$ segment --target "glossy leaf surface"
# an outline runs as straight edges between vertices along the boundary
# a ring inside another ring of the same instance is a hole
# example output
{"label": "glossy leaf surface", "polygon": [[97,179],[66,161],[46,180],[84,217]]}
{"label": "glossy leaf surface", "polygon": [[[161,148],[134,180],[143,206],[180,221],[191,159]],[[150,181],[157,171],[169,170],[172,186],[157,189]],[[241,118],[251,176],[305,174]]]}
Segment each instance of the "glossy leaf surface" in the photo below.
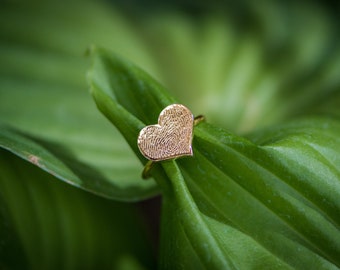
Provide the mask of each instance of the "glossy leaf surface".
{"label": "glossy leaf surface", "polygon": [[[1,146],[28,160],[33,156],[37,156],[46,171],[67,182],[97,194],[118,200],[133,201],[145,199],[159,193],[154,181],[141,181],[140,174],[142,167],[117,131],[97,112],[87,92],[85,73],[88,67],[88,62],[83,55],[87,48],[94,43],[112,50],[133,61],[153,75],[196,114],[204,113],[211,122],[239,134],[302,114],[320,112],[339,116],[340,96],[338,89],[339,79],[340,56],[337,25],[324,9],[314,4],[286,3],[285,8],[278,2],[265,1],[255,5],[250,1],[244,1],[238,8],[228,5],[227,10],[211,11],[196,17],[188,16],[176,10],[154,9],[132,15],[105,1],[80,1],[73,0],[56,2],[26,1],[5,1],[0,11],[0,120],[6,126],[0,129]],[[145,107],[137,113],[157,114],[164,104],[158,104],[156,110]],[[239,18],[251,27],[242,27]],[[14,142],[9,136],[19,140]]]}
{"label": "glossy leaf surface", "polygon": [[[108,8],[102,3],[98,4],[85,0],[79,7],[74,1],[66,3],[24,3],[20,5],[5,3],[0,12],[0,146],[39,166],[53,175],[71,184],[102,196],[125,201],[137,201],[158,193],[155,183],[142,181],[140,176],[142,168],[122,137],[98,112],[88,92],[86,81],[86,71],[89,60],[83,55],[94,39],[101,44],[128,53],[131,57],[147,64],[148,58],[140,47],[138,39],[131,32],[124,19],[112,9]],[[109,31],[120,32],[120,39],[114,39],[103,33]],[[134,45],[128,48],[118,41],[123,40]]]}
{"label": "glossy leaf surface", "polygon": [[[162,189],[164,197],[162,231],[162,254],[161,267],[169,269],[205,268],[210,269],[285,269],[293,268],[300,269],[312,268],[335,269],[340,266],[340,236],[339,227],[340,197],[339,145],[340,123],[337,118],[325,117],[310,117],[293,121],[253,135],[248,139],[242,138],[203,122],[195,127],[194,148],[194,157],[159,163],[154,167],[152,174]],[[94,65],[90,77],[92,93],[98,107],[121,132],[140,159],[145,162],[138,150],[136,140],[139,130],[145,125],[157,122],[158,113],[167,105],[175,102],[160,85],[144,72],[131,64],[102,49],[94,48],[92,52]]]}

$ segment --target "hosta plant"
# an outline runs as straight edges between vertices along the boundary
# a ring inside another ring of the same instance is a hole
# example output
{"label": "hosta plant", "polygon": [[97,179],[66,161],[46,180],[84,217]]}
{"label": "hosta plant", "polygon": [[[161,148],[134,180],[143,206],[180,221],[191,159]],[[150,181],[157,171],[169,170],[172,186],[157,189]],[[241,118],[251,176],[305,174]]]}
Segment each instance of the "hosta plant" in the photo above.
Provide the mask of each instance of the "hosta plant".
{"label": "hosta plant", "polygon": [[[249,1],[189,13],[168,4],[167,9],[154,7],[130,10],[118,3],[83,1],[61,2],[6,2],[0,12],[0,186],[0,268],[9,269],[334,269],[340,269],[340,49],[336,19],[323,7],[315,3],[282,3],[274,1],[263,1],[255,4]],[[155,163],[150,172],[151,178],[143,181],[141,173],[147,161],[137,147],[138,132],[147,125],[156,124],[160,112],[167,106],[175,103],[185,104],[195,115],[204,114],[207,120],[194,127],[193,156]],[[161,213],[154,211],[159,201],[149,199],[161,195]]]}

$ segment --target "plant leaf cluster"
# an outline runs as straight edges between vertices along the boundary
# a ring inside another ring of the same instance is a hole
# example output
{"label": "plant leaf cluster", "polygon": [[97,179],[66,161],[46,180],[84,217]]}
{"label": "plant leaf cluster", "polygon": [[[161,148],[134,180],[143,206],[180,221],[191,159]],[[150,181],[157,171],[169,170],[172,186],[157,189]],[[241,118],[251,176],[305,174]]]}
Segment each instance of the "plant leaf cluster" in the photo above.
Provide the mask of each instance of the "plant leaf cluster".
{"label": "plant leaf cluster", "polygon": [[[109,201],[94,195],[121,201],[139,201],[162,193],[162,210],[159,267],[164,269],[340,269],[340,136],[340,49],[337,24],[319,5],[311,4],[287,3],[284,7],[278,2],[265,1],[255,4],[245,0],[243,7],[191,17],[177,11],[166,11],[138,14],[137,19],[107,3],[87,1],[54,2],[5,3],[0,12],[0,148],[0,219],[0,268],[63,269],[90,269],[94,266],[104,269],[153,269],[155,263],[146,231],[135,206]],[[147,125],[156,123],[160,111],[171,103],[183,103],[196,114],[205,114],[208,121],[195,127],[193,144],[194,156],[155,164],[151,172],[154,180],[142,181],[141,172],[146,161],[139,151],[136,143],[139,130]],[[81,55],[91,43],[99,44],[89,49],[87,58]],[[90,57],[92,64],[86,83],[85,74],[90,64]],[[87,91],[89,83],[94,103]],[[143,68],[137,67],[125,58],[131,60]],[[74,186],[59,183],[56,178]],[[95,195],[74,188],[86,189]]]}

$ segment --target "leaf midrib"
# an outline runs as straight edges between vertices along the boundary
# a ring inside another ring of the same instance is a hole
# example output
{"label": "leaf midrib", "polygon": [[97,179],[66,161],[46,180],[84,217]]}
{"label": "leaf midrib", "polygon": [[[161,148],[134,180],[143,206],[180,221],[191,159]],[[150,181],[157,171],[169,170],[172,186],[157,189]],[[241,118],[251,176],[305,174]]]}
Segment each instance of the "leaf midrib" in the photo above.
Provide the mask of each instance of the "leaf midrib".
{"label": "leaf midrib", "polygon": [[[220,246],[218,242],[212,234],[210,230],[204,220],[203,220],[199,210],[185,184],[185,181],[180,169],[174,160],[169,162],[163,163],[163,167],[165,171],[172,183],[173,187],[176,191],[174,193],[176,197],[176,200],[180,207],[185,209],[189,207],[192,209],[189,212],[196,214],[193,217],[191,214],[190,218],[194,217],[196,221],[206,233],[202,234],[206,239],[206,243],[213,242],[213,244],[209,246],[216,251],[213,252],[216,256],[216,258],[223,258],[225,260],[214,262],[221,266],[221,263],[224,267],[228,264],[228,269],[237,269],[234,264],[230,265],[231,261],[227,261],[223,253],[221,253],[222,248]],[[203,264],[208,266],[206,261],[204,261],[200,258]],[[187,236],[189,240],[190,238],[187,234],[187,230],[183,230]],[[186,218],[182,218],[181,223],[186,221]],[[174,169],[176,173],[172,173]],[[186,227],[182,224],[184,229]],[[182,214],[181,216],[187,216]],[[214,248],[218,246],[218,249]]]}

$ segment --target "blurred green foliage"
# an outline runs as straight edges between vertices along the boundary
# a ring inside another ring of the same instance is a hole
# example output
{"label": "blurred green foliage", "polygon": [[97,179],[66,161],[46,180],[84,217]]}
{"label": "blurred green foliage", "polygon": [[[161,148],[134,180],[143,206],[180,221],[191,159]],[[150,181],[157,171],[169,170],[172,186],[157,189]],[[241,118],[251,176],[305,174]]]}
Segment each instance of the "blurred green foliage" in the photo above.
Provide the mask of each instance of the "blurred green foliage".
{"label": "blurred green foliage", "polygon": [[[101,196],[121,201],[139,201],[156,195],[162,190],[164,195],[162,233],[159,264],[161,268],[213,267],[224,261],[233,261],[229,266],[244,269],[271,267],[283,268],[287,266],[303,269],[305,262],[318,269],[336,269],[339,239],[337,215],[328,216],[328,209],[337,209],[333,199],[339,190],[335,185],[339,179],[339,145],[337,136],[340,113],[340,49],[338,11],[339,3],[332,1],[205,1],[76,1],[2,1],[0,12],[0,146],[4,149],[0,153],[0,269],[151,269],[156,267],[145,223],[135,206],[105,200],[55,180],[58,179]],[[113,65],[108,54],[102,58],[104,65],[95,65],[97,86],[107,94],[98,107],[117,125],[134,150],[135,132],[145,124],[153,123],[165,103],[177,100],[190,108],[196,114],[204,113],[209,122],[233,132],[227,134],[211,128],[204,136],[197,135],[195,145],[213,161],[207,166],[201,153],[193,159],[157,167],[156,181],[141,181],[142,166],[118,131],[100,114],[88,93],[86,74],[90,67],[90,59],[84,55],[93,43],[107,49],[135,63],[167,88],[169,93],[142,72],[133,73],[134,67],[123,69],[119,61]],[[275,199],[262,194],[267,187],[251,186],[247,181],[273,179],[259,176],[262,169],[256,163],[280,173],[278,181],[288,182],[294,199],[286,197],[286,189],[272,193],[282,195],[284,200],[275,206]],[[231,134],[244,135],[266,150],[252,156],[244,163],[236,157],[220,151],[228,136],[241,153],[251,153],[246,140]],[[124,70],[122,77],[145,79],[145,97],[133,92],[141,85],[125,86],[111,79]],[[294,181],[318,188],[306,189],[303,195],[321,199],[316,210],[295,193]],[[317,215],[323,225],[313,239],[313,229],[301,233],[308,240],[288,236],[283,220],[294,229],[291,234],[300,233],[299,228],[314,226]],[[256,215],[249,213],[248,194],[253,188],[259,191],[253,204]],[[209,172],[216,183],[207,186],[200,172]],[[270,219],[268,231],[259,230],[258,221]],[[241,198],[229,197],[223,200],[231,187],[238,191]],[[257,174],[247,177],[243,165],[251,166]],[[290,220],[289,201],[298,218]],[[303,211],[314,214],[302,222]],[[201,227],[194,224],[207,225],[205,234],[200,234]],[[328,244],[329,235],[333,235],[334,247]],[[237,188],[239,184],[249,191],[243,193]],[[121,114],[114,111],[115,106],[122,106]],[[150,96],[157,103],[149,106]],[[220,181],[228,185],[219,189]],[[221,148],[215,147],[217,142],[223,143]],[[281,221],[274,222],[276,213]],[[281,125],[292,120],[294,124]],[[199,186],[207,193],[200,193]],[[110,118],[116,112],[116,120]],[[277,158],[274,165],[271,156]]]}

